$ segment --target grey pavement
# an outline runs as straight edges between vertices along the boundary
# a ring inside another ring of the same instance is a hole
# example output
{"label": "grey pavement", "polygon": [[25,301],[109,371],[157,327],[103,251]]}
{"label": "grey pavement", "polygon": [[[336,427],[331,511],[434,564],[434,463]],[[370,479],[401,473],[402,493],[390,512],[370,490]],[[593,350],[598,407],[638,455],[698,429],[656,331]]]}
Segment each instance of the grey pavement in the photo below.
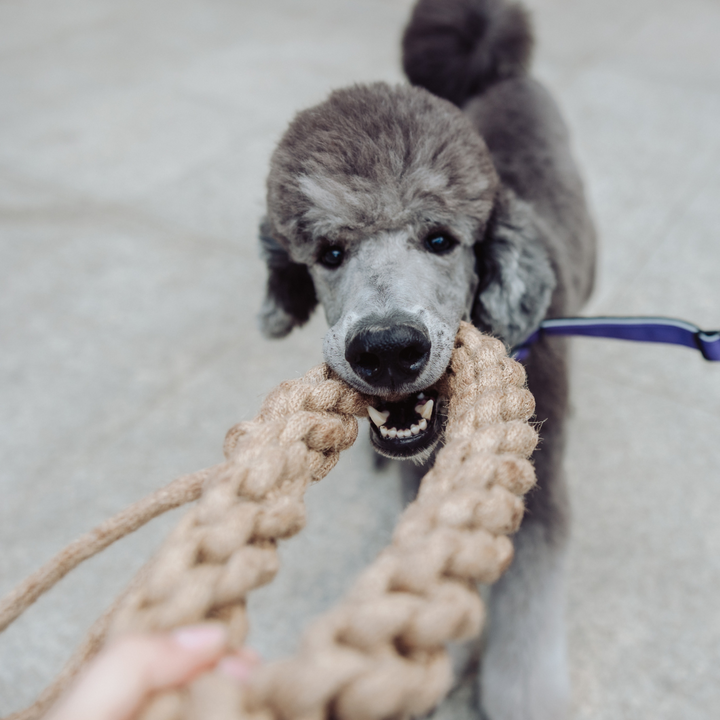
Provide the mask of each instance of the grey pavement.
{"label": "grey pavement", "polygon": [[[0,19],[0,594],[82,532],[175,476],[219,461],[225,429],[253,415],[267,390],[320,361],[324,320],[319,312],[305,329],[275,344],[260,338],[254,320],[265,278],[254,244],[269,154],[293,113],[322,99],[330,89],[362,80],[400,81],[398,39],[411,4],[410,0],[68,0],[1,0]],[[689,350],[587,340],[575,342],[574,405],[568,459],[574,516],[568,603],[575,718],[579,720],[711,720],[720,705],[720,370]],[[599,285],[587,313],[673,315],[711,329],[720,327],[720,5],[712,0],[531,0],[539,35],[535,72],[557,96],[571,128],[602,240]],[[401,503],[395,466],[376,474],[364,440],[309,495],[309,527],[284,547],[281,575],[251,601],[252,644],[270,659],[292,651],[304,623],[338,598],[357,572],[386,543]],[[152,524],[73,572],[0,638],[0,714],[30,702],[178,518],[177,512]]]}

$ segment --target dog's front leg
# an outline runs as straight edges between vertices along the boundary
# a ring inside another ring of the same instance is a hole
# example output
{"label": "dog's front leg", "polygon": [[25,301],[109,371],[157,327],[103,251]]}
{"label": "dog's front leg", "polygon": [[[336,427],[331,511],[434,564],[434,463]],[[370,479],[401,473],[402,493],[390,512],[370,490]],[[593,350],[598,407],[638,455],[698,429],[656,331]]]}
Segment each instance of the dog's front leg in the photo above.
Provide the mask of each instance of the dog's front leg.
{"label": "dog's front leg", "polygon": [[509,570],[493,588],[490,595],[486,646],[482,661],[480,677],[480,699],[482,708],[488,720],[564,720],[568,715],[569,692],[564,615],[564,544],[547,543],[545,530],[539,523],[527,522],[515,536],[515,558]]}
{"label": "dog's front leg", "polygon": [[534,456],[538,485],[528,496],[525,519],[514,539],[515,555],[510,568],[491,590],[488,609],[487,638],[480,673],[480,704],[488,720],[563,720],[568,716],[570,688],[566,651],[564,578],[568,522],[567,490],[562,466],[564,450],[564,423],[568,396],[566,347],[563,341],[542,341],[527,363],[529,387],[536,399],[537,418],[542,421],[541,442]]}

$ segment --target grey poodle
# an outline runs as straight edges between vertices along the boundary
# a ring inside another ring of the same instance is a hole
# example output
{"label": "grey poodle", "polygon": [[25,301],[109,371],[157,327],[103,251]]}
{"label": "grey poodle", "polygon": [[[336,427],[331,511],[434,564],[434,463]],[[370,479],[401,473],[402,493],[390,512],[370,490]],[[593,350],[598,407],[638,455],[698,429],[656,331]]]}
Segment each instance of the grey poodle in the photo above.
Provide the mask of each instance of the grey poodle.
{"label": "grey poodle", "polygon": [[[272,157],[261,243],[270,274],[260,322],[267,336],[282,337],[306,321],[319,301],[330,325],[323,344],[326,362],[351,385],[377,398],[371,411],[371,440],[377,452],[390,457],[415,459],[406,475],[422,476],[443,433],[443,399],[432,388],[447,367],[459,322],[464,318],[513,347],[530,335],[544,318],[576,314],[592,291],[596,239],[563,121],[549,93],[528,74],[532,43],[530,23],[523,7],[500,0],[419,0],[403,38],[403,64],[411,86],[360,85],[333,92],[324,103],[297,114]],[[534,345],[526,362],[530,389],[535,395],[542,440],[534,457],[539,487],[528,497],[526,517],[515,539],[516,554],[512,567],[490,593],[488,627],[479,680],[481,711],[491,720],[558,720],[568,713],[569,687],[565,642],[563,580],[569,517],[562,463],[568,398],[567,349],[564,339],[544,338]]]}

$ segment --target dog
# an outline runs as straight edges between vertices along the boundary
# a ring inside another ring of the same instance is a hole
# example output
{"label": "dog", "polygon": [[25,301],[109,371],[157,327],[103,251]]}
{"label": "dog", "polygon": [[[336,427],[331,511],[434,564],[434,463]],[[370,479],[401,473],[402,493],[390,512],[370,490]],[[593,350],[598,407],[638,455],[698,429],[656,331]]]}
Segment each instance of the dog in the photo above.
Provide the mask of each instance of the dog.
{"label": "dog", "polygon": [[[568,133],[551,95],[528,74],[533,40],[529,16],[521,6],[501,0],[419,0],[403,36],[403,64],[410,85],[362,84],[333,92],[325,102],[296,115],[272,156],[267,186],[267,214],[260,228],[261,248],[268,267],[267,293],[260,314],[261,329],[269,337],[282,337],[307,321],[318,302],[323,306],[329,327],[322,347],[326,361],[348,384],[377,399],[370,411],[372,446],[384,456],[417,461],[403,464],[409,485],[426,471],[443,433],[443,400],[432,388],[447,368],[460,320],[467,320],[513,347],[529,336],[543,319],[577,313],[593,290],[596,239],[581,180],[570,151]],[[563,338],[543,338],[533,346],[526,362],[529,387],[535,397],[542,442],[533,456],[539,484],[527,499],[525,520],[514,538],[515,558],[506,575],[492,588],[488,605],[488,627],[479,674],[479,711],[491,720],[558,720],[568,714],[569,688],[564,621],[563,581],[568,531],[568,508],[562,464],[568,397],[568,350]]]}

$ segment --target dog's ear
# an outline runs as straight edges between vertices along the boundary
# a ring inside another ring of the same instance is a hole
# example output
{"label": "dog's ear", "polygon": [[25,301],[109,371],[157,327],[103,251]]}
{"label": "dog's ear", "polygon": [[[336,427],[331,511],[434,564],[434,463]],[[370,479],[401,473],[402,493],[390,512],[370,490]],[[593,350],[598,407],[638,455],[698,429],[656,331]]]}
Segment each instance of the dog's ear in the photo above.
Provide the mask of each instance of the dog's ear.
{"label": "dog's ear", "polygon": [[475,248],[479,285],[471,315],[473,323],[479,328],[500,338],[511,348],[528,337],[545,317],[556,283],[556,277],[543,243],[538,221],[531,208],[508,189],[501,188],[496,199],[494,210],[483,239],[476,243]]}
{"label": "dog's ear", "polygon": [[285,336],[295,327],[306,323],[317,304],[317,298],[313,282],[306,265],[293,262],[287,252],[272,236],[269,223],[265,219],[260,226],[259,238],[262,256],[268,266],[268,276],[265,297],[259,315],[259,323],[262,333],[268,338],[280,338]]}

